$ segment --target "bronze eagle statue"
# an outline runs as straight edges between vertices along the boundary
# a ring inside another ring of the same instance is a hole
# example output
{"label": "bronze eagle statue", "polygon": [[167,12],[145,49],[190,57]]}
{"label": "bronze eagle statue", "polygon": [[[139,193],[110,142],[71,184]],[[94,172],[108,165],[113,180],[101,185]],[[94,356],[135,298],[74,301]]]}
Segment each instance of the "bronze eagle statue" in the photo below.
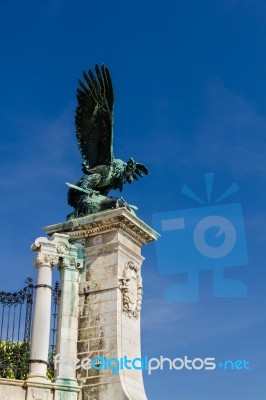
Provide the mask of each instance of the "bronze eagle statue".
{"label": "bronze eagle statue", "polygon": [[113,127],[114,93],[110,74],[107,67],[103,65],[100,69],[96,63],[94,74],[90,68],[87,73],[83,71],[84,82],[79,80],[80,87],[77,90],[77,98],[78,104],[76,110],[75,122],[78,145],[83,159],[82,166],[82,170],[84,174],[80,180],[74,184],[66,183],[70,188],[68,192],[68,204],[75,209],[67,217],[68,220],[116,207],[125,207],[134,212],[135,207],[125,202],[122,198],[116,199],[107,196],[111,189],[116,189],[123,190],[123,186],[126,182],[131,183],[144,175],[148,175],[149,171],[143,164],[136,162],[131,157],[127,163],[114,157],[113,150]]}

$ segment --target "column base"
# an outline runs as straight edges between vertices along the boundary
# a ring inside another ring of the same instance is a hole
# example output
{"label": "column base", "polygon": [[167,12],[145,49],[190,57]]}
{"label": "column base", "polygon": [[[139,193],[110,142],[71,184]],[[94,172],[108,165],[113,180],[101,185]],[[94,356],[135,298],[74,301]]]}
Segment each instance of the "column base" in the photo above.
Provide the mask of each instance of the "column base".
{"label": "column base", "polygon": [[54,394],[54,399],[52,400],[78,400],[78,395],[81,389],[78,385],[77,380],[75,379],[68,379],[57,377],[54,386],[55,391]]}
{"label": "column base", "polygon": [[48,379],[46,375],[42,374],[34,373],[30,374],[29,375],[27,381],[32,382],[38,382],[49,383],[47,384],[51,383],[51,380]]}
{"label": "column base", "polygon": [[58,376],[55,380],[55,384],[59,386],[70,387],[77,388],[78,386],[77,379],[66,378]]}
{"label": "column base", "polygon": [[53,384],[47,378],[45,382],[42,376],[39,377],[35,376],[30,378],[25,382],[26,392],[26,400],[33,400],[37,399],[46,400],[53,400]]}
{"label": "column base", "polygon": [[81,389],[78,385],[76,380],[60,378],[57,382],[53,383],[47,379],[45,383],[41,377],[34,377],[35,380],[29,380],[25,381],[24,387],[26,388],[26,400],[78,400],[78,395]]}

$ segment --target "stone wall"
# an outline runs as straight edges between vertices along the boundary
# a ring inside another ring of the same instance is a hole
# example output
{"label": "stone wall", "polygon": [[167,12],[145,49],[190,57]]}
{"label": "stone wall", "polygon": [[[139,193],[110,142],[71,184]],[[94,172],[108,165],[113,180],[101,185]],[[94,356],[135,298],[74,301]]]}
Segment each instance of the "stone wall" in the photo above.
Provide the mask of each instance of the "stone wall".
{"label": "stone wall", "polygon": [[25,400],[26,398],[26,389],[24,385],[24,381],[9,379],[0,378],[0,400]]}

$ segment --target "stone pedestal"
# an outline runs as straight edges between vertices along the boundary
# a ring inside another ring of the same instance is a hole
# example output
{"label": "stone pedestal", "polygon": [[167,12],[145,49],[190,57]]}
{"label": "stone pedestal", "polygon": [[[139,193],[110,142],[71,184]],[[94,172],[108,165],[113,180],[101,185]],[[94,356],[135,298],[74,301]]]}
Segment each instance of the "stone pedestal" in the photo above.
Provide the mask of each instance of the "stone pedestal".
{"label": "stone pedestal", "polygon": [[[145,392],[140,368],[140,361],[135,361],[135,369],[132,365],[132,360],[141,357],[140,332],[140,314],[142,295],[141,267],[143,260],[141,253],[141,247],[157,238],[158,234],[137,217],[123,207],[44,228],[46,232],[51,235],[56,232],[68,234],[71,243],[80,242],[84,244],[85,258],[85,267],[80,273],[79,297],[78,358],[82,359],[88,356],[91,360],[98,357],[98,363],[88,369],[78,369],[78,381],[82,388],[82,400],[105,400],[109,399],[124,400],[147,400]],[[117,371],[118,360],[123,363]],[[112,365],[106,363],[113,357]]]}

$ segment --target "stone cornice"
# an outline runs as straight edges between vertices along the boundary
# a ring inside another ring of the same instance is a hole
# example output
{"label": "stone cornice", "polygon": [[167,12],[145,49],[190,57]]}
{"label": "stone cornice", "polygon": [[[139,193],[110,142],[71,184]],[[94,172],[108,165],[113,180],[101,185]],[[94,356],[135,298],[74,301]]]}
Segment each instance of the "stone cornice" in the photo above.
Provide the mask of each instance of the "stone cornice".
{"label": "stone cornice", "polygon": [[125,208],[116,209],[89,215],[84,217],[61,223],[45,227],[44,230],[48,235],[52,235],[55,233],[63,233],[68,235],[70,240],[74,241],[112,231],[119,229],[127,234],[131,238],[140,245],[144,245],[153,241],[159,237],[159,234],[137,217]]}

